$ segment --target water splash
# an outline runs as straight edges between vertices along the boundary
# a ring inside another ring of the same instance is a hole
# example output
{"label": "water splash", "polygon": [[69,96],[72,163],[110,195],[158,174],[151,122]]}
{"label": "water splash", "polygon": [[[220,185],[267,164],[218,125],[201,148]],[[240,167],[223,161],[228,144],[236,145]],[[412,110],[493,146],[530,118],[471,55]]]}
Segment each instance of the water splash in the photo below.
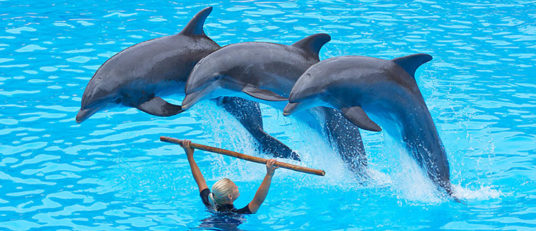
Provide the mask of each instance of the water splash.
{"label": "water splash", "polygon": [[482,186],[481,184],[480,188],[472,189],[468,187],[470,186],[453,185],[454,193],[454,195],[462,200],[476,200],[480,201],[500,198],[503,194],[500,190],[493,189],[491,186]]}
{"label": "water splash", "polygon": [[439,203],[443,201],[445,196],[440,193],[432,181],[428,178],[423,170],[410,155],[407,150],[403,147],[401,143],[396,140],[392,137],[387,135],[384,141],[384,150],[390,150],[379,156],[381,157],[377,162],[370,165],[378,168],[377,171],[383,172],[391,179],[386,182],[391,182],[390,186],[393,193],[399,200],[405,200],[410,202]]}
{"label": "water splash", "polygon": [[[250,155],[257,156],[261,156],[265,158],[271,158],[270,156],[262,155],[259,150],[256,141],[246,129],[230,114],[220,107],[214,101],[204,101],[197,104],[196,108],[192,108],[192,116],[200,118],[202,129],[205,133],[205,138],[203,144],[209,145],[239,152]],[[264,166],[256,163],[252,163],[238,159],[216,154],[208,154],[207,158],[212,162],[210,172],[207,172],[208,180],[216,181],[224,177],[229,178],[235,181],[255,181],[260,179],[264,176],[262,171],[258,170]]]}
{"label": "water splash", "polygon": [[[379,162],[371,165],[378,167],[378,170],[371,170],[380,178],[372,178],[375,180],[384,178],[388,178],[388,180],[383,179],[385,183],[389,184],[397,198],[411,202],[423,202],[429,204],[436,204],[451,201],[451,198],[444,193],[438,190],[436,186],[417,163],[403,146],[392,137],[386,135],[385,142],[385,150],[389,150],[389,154],[384,154],[382,158]],[[501,192],[497,190],[492,189],[492,186],[480,186],[480,189],[470,189],[469,186],[464,186],[453,184],[454,196],[462,200],[483,200],[496,199],[501,196]]]}

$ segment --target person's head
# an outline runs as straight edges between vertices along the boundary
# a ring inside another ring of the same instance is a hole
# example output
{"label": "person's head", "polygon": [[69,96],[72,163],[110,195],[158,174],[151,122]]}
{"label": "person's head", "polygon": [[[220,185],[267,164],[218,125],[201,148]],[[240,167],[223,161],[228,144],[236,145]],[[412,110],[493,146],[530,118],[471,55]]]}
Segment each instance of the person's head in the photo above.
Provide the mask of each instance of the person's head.
{"label": "person's head", "polygon": [[211,193],[209,196],[210,203],[215,207],[219,205],[228,204],[233,204],[234,201],[238,198],[240,194],[238,190],[238,188],[234,183],[234,182],[227,178],[223,178],[215,183],[212,187]]}

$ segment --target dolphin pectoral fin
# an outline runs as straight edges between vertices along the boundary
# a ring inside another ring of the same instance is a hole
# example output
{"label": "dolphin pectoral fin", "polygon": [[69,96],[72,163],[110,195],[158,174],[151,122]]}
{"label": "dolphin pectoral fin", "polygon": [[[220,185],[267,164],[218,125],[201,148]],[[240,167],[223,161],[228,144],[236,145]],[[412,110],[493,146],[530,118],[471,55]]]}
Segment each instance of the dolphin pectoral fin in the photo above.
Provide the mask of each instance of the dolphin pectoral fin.
{"label": "dolphin pectoral fin", "polygon": [[262,89],[249,85],[247,85],[241,90],[245,93],[255,98],[256,98],[269,101],[284,101],[288,100],[288,99],[268,90]]}
{"label": "dolphin pectoral fin", "polygon": [[358,106],[353,106],[355,107],[342,108],[341,110],[343,114],[344,117],[354,124],[360,128],[371,131],[380,131],[382,130],[376,123],[371,120],[363,110],[362,108]]}
{"label": "dolphin pectoral fin", "polygon": [[421,65],[431,60],[432,60],[432,56],[427,54],[413,54],[415,55],[411,55],[397,58],[392,60],[394,62],[400,66],[409,74],[414,77],[416,69]]}
{"label": "dolphin pectoral fin", "polygon": [[154,97],[149,100],[137,106],[138,109],[147,113],[158,116],[172,116],[177,114],[183,111],[181,107],[182,106],[175,105],[167,102],[161,98],[159,97]]}

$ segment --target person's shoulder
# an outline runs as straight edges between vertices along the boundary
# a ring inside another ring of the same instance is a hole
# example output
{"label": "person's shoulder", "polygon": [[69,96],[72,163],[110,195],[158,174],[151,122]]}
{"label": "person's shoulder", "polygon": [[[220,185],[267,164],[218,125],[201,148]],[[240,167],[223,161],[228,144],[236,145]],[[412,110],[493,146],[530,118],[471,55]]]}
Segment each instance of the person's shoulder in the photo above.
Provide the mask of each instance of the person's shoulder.
{"label": "person's shoulder", "polygon": [[210,207],[210,204],[208,196],[209,196],[210,192],[211,191],[207,188],[204,189],[200,192],[200,196],[204,205],[208,207]]}
{"label": "person's shoulder", "polygon": [[249,208],[249,204],[244,207],[240,209],[237,209],[235,212],[239,214],[252,214],[251,210]]}
{"label": "person's shoulder", "polygon": [[210,190],[207,188],[206,188],[200,191],[201,196],[202,195],[206,194],[208,196],[209,193],[210,195]]}

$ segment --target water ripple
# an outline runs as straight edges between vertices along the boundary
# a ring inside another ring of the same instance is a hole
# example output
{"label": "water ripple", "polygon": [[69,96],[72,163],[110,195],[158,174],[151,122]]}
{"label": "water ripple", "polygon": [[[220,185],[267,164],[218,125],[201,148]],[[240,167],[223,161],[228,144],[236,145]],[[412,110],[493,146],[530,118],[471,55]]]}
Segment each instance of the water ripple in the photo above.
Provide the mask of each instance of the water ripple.
{"label": "water ripple", "polygon": [[29,45],[27,45],[16,50],[14,51],[19,52],[33,52],[39,50],[46,50],[47,48],[39,46],[40,45],[31,44]]}

